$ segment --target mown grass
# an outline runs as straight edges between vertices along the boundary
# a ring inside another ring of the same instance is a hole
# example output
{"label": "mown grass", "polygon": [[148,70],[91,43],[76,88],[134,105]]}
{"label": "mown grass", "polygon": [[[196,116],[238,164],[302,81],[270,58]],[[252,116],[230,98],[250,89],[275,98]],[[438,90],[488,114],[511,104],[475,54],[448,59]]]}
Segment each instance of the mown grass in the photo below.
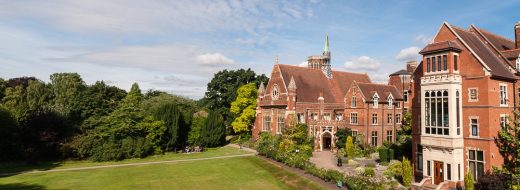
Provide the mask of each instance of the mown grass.
{"label": "mown grass", "polygon": [[[74,171],[43,173],[26,173],[0,178],[0,189],[256,189],[260,190],[275,189],[326,189],[316,183],[271,164],[266,161],[254,156],[239,157],[161,164],[134,166]],[[229,147],[224,147],[219,149],[197,154],[167,155],[138,160],[124,160],[125,164],[145,161],[155,161],[179,159],[201,158],[230,155],[245,154],[245,152]],[[67,162],[58,167],[68,167],[79,166],[106,165],[111,163],[91,163],[83,162]]]}

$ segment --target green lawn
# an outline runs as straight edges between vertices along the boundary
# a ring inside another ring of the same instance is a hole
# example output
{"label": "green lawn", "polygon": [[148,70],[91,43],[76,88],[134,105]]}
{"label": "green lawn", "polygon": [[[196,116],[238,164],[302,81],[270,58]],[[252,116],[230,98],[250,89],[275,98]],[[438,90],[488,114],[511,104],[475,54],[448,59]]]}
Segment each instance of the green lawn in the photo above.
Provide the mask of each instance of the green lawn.
{"label": "green lawn", "polygon": [[[75,171],[43,173],[29,173],[0,178],[0,189],[260,189],[264,190],[277,189],[325,189],[315,183],[277,167],[255,156],[240,157],[206,160],[173,163],[98,169]],[[242,154],[246,153],[230,147],[224,147],[197,154],[174,154],[142,159],[124,161],[123,163],[198,158]],[[85,161],[81,162],[64,162],[57,168],[67,168],[81,166],[105,165],[114,163],[95,163]]]}

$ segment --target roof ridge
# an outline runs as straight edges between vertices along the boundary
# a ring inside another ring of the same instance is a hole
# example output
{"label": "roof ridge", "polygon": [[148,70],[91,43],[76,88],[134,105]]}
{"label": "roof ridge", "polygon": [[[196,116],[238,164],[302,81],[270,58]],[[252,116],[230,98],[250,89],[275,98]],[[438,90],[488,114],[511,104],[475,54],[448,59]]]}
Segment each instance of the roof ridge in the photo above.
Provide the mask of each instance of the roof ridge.
{"label": "roof ridge", "polygon": [[[360,73],[347,71],[337,70],[331,70],[334,72],[346,73],[360,75],[364,75],[368,76],[368,74],[366,73]],[[276,64],[274,65],[286,66],[298,68],[304,69],[315,70],[317,69],[312,69],[305,67],[297,66],[297,65],[281,64]]]}
{"label": "roof ridge", "polygon": [[500,52],[507,52],[520,51],[520,48],[517,48],[515,49],[504,50]]}
{"label": "roof ridge", "polygon": [[392,85],[385,84],[379,83],[372,83],[360,82],[356,82],[359,84],[366,84],[373,85],[388,86],[394,86]]}
{"label": "roof ridge", "polygon": [[510,39],[497,34],[493,33],[490,31],[480,28],[477,27],[473,25],[473,27],[482,32],[484,32],[494,36],[508,41],[514,43],[514,41]]}

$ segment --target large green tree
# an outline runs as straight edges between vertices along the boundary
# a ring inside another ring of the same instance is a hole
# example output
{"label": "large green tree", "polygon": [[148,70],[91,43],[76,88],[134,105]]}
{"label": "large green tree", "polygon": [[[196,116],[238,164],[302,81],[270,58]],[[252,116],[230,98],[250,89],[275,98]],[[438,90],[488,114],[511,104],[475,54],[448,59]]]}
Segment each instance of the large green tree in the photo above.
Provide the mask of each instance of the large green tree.
{"label": "large green tree", "polygon": [[503,166],[504,172],[508,174],[514,179],[511,185],[513,189],[520,189],[520,182],[517,180],[520,180],[520,109],[518,106],[513,112],[513,117],[509,119],[513,122],[506,123],[506,127],[502,130],[498,132],[498,136],[495,138],[495,142],[504,160],[504,164]]}
{"label": "large green tree", "polygon": [[80,75],[76,73],[55,73],[50,76],[50,88],[52,97],[52,107],[57,113],[71,121],[73,125],[79,124],[79,121],[85,118],[81,118],[81,111],[82,109],[81,104],[86,85]]}
{"label": "large green tree", "polygon": [[189,127],[186,123],[185,119],[181,111],[176,104],[169,103],[161,106],[155,110],[154,115],[155,118],[162,121],[166,123],[167,129],[165,133],[165,150],[175,150],[175,148],[180,148],[187,144],[186,143],[188,137]]}
{"label": "large green tree", "polygon": [[211,111],[209,114],[201,131],[201,143],[203,146],[210,147],[214,147],[222,145],[225,143],[226,128],[225,127],[222,115],[219,113],[215,111]]}
{"label": "large green tree", "polygon": [[250,128],[255,120],[257,101],[256,103],[257,95],[257,88],[254,83],[250,83],[240,87],[237,91],[237,97],[235,101],[231,103],[230,112],[237,116],[231,125],[232,125],[234,132],[238,134],[242,133],[246,133],[250,132]]}
{"label": "large green tree", "polygon": [[203,99],[202,100],[203,104],[211,110],[217,110],[224,118],[226,124],[230,124],[235,118],[230,117],[229,109],[232,102],[236,99],[237,95],[237,89],[241,86],[245,84],[251,83],[255,83],[257,88],[261,82],[267,83],[268,79],[264,74],[258,75],[250,69],[244,70],[243,68],[238,70],[223,70],[216,73],[211,81],[207,85],[207,90]]}
{"label": "large green tree", "polygon": [[0,103],[5,94],[5,90],[7,87],[7,82],[2,78],[0,78]]}
{"label": "large green tree", "polygon": [[20,154],[20,150],[18,146],[20,142],[18,137],[19,133],[18,134],[17,124],[15,119],[9,111],[1,106],[0,107],[0,161],[13,160],[19,158]]}

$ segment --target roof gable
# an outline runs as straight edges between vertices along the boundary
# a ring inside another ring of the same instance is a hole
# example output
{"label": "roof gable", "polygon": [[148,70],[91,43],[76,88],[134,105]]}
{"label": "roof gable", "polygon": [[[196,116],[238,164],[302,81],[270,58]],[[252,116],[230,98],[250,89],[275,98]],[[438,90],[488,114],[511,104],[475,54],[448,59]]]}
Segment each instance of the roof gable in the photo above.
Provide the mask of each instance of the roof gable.
{"label": "roof gable", "polygon": [[289,80],[293,77],[294,82],[297,87],[296,92],[297,98],[299,102],[317,102],[321,92],[324,99],[325,103],[343,103],[343,97],[346,93],[354,80],[364,82],[371,82],[367,74],[354,73],[339,71],[333,71],[333,79],[328,79],[321,70],[289,65],[277,64],[277,66],[280,70],[281,77],[284,81],[284,85],[289,84]]}
{"label": "roof gable", "polygon": [[[403,99],[402,94],[398,91],[396,87],[392,85],[379,84],[369,83],[356,82],[356,84],[359,89],[363,95],[363,97],[370,97],[370,99],[365,99],[368,100],[373,100],[374,97],[377,97],[379,102],[387,102],[389,97],[391,97],[396,100],[401,100]],[[382,97],[386,97],[388,98],[380,98]]]}

